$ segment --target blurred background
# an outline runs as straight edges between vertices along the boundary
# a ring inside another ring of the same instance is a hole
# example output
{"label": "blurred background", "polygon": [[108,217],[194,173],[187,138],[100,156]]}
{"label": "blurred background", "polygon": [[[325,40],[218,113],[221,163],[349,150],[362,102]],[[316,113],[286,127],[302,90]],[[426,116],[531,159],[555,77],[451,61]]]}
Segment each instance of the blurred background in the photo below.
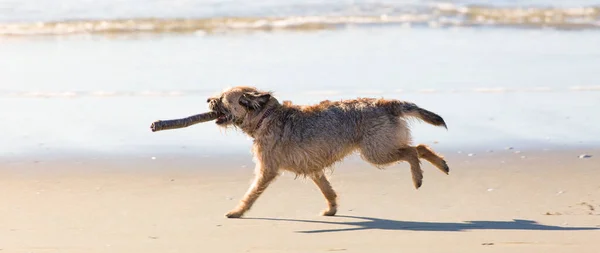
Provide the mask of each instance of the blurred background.
{"label": "blurred background", "polygon": [[227,87],[249,85],[274,92],[277,98],[301,104],[360,97],[381,97],[408,100],[445,117],[449,131],[416,121],[412,123],[415,142],[437,145],[436,150],[459,152],[512,148],[551,149],[600,145],[600,0],[534,0],[382,1],[222,0],[102,0],[0,0],[0,156],[88,154],[129,154],[147,156],[163,153],[188,154],[249,154],[251,140],[233,129],[225,131],[208,122],[187,128],[153,133],[148,128],[154,120],[180,118],[207,111],[206,98]]}

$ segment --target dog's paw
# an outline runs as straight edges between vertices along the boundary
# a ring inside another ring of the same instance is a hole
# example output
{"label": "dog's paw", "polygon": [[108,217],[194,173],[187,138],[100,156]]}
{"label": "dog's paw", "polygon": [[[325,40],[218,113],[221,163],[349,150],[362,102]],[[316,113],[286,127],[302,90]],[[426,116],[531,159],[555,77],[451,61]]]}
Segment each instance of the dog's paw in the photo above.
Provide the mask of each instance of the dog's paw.
{"label": "dog's paw", "polygon": [[418,190],[422,185],[422,179],[414,179],[413,184],[414,184],[414,188]]}
{"label": "dog's paw", "polygon": [[324,210],[321,212],[321,216],[334,216],[336,214],[337,210],[336,208],[332,208]]}
{"label": "dog's paw", "polygon": [[225,216],[228,218],[238,218],[242,217],[243,213],[239,211],[232,211],[228,212]]}
{"label": "dog's paw", "polygon": [[443,161],[442,165],[440,169],[441,170],[447,175],[449,175],[450,169],[447,163],[445,162],[447,161]]}

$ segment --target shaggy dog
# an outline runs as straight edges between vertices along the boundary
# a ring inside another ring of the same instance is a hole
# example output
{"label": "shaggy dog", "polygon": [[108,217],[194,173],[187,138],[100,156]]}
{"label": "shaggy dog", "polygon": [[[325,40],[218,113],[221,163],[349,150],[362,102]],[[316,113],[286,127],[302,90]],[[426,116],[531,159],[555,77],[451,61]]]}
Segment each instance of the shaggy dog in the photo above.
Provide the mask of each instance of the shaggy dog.
{"label": "shaggy dog", "polygon": [[412,146],[410,132],[405,117],[414,117],[433,125],[447,128],[443,119],[436,114],[406,101],[365,98],[341,101],[324,101],[316,105],[304,106],[293,105],[288,101],[281,103],[269,92],[261,91],[253,87],[234,87],[225,90],[220,94],[207,100],[210,109],[218,113],[216,124],[223,127],[234,126],[254,139],[252,150],[256,159],[255,178],[248,190],[235,208],[225,215],[229,218],[239,218],[250,209],[259,196],[278,175],[280,170],[286,170],[312,179],[327,200],[328,207],[321,214],[332,217],[337,211],[336,193],[324,174],[324,170],[353,152],[358,151],[362,159],[379,168],[402,161],[409,162],[414,186],[417,190],[421,186],[423,177],[419,158],[426,160],[448,175],[449,168],[445,160],[425,145]]}

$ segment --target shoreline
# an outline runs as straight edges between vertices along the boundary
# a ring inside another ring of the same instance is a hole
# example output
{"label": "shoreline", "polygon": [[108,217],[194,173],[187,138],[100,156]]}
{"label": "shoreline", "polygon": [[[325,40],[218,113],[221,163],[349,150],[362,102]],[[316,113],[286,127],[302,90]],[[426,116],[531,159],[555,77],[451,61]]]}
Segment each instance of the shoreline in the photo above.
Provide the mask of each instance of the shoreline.
{"label": "shoreline", "polygon": [[[195,170],[202,167],[216,167],[225,168],[225,171],[236,171],[240,168],[253,172],[254,164],[253,156],[248,145],[248,152],[233,152],[229,153],[217,152],[207,152],[188,150],[182,153],[174,152],[145,152],[123,153],[113,152],[71,153],[39,154],[31,153],[12,156],[0,156],[0,170],[5,172],[20,168],[32,169],[36,167],[41,168],[48,166],[52,167],[63,164],[74,166],[88,164],[103,165],[108,167],[123,168],[128,172],[127,166],[134,167],[142,167],[147,169],[135,169],[131,171],[158,171],[164,169],[176,171],[181,170]],[[570,161],[596,159],[600,156],[600,146],[559,147],[550,148],[544,147],[531,148],[507,147],[500,149],[486,149],[482,148],[474,149],[451,147],[453,148],[440,148],[434,144],[429,147],[450,161],[465,161],[482,159],[525,160],[535,157],[554,156],[561,156]],[[359,153],[355,152],[344,158],[332,167],[348,166],[352,167],[361,164],[367,167],[371,166],[360,158]],[[423,159],[422,164],[428,164]]]}

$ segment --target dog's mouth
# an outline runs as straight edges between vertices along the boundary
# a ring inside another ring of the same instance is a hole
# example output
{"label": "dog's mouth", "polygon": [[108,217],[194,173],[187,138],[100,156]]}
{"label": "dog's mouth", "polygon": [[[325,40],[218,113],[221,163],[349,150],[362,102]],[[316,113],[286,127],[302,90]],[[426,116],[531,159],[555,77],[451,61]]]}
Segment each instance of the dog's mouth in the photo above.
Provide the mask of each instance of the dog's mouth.
{"label": "dog's mouth", "polygon": [[227,113],[219,112],[219,114],[218,118],[217,118],[215,123],[218,125],[225,125],[230,123],[233,121],[233,117],[232,115]]}
{"label": "dog's mouth", "polygon": [[234,117],[227,108],[225,108],[221,102],[217,99],[208,98],[209,107],[210,109],[218,114],[218,116],[215,123],[218,125],[228,125],[234,122]]}

